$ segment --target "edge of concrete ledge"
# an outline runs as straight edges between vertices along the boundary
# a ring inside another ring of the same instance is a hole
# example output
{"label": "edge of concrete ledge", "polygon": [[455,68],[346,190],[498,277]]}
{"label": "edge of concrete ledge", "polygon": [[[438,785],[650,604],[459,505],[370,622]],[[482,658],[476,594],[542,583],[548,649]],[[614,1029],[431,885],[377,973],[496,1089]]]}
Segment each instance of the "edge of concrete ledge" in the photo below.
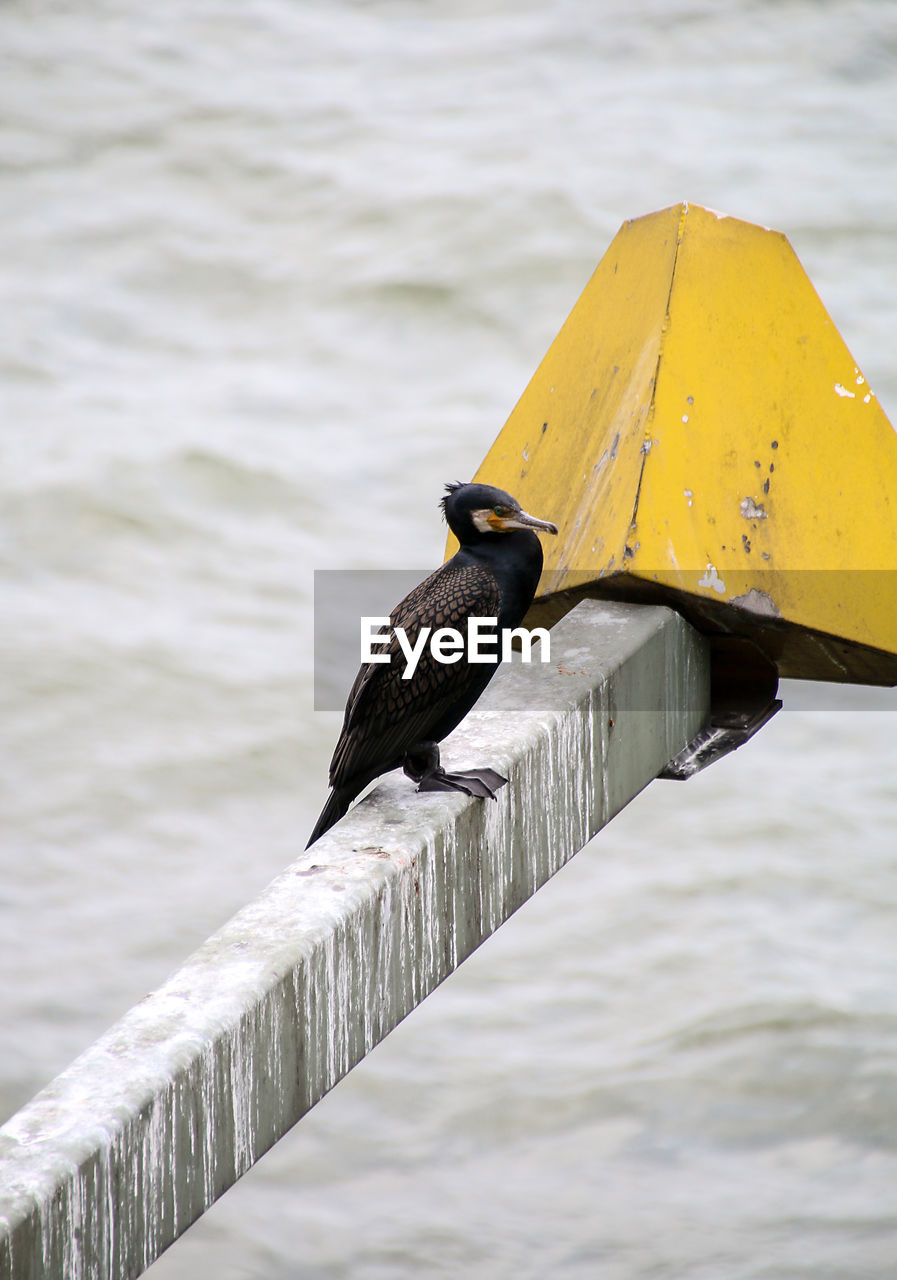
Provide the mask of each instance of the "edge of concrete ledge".
{"label": "edge of concrete ledge", "polygon": [[503,668],[466,722],[444,743],[443,756],[454,767],[491,764],[510,778],[494,803],[446,793],[417,794],[401,774],[390,775],[338,824],[10,1120],[0,1130],[0,1277],[132,1277],[142,1271],[375,1045],[652,779],[701,727],[710,709],[707,645],[676,613],[661,607],[585,601],[551,631],[551,663]]}

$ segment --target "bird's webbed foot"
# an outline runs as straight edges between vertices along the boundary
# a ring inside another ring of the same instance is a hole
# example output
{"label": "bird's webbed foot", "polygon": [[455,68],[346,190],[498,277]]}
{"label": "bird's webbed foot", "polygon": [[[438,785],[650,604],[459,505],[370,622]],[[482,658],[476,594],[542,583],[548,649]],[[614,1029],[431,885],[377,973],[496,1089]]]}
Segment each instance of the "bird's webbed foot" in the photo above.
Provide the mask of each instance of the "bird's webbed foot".
{"label": "bird's webbed foot", "polygon": [[467,771],[447,772],[441,766],[438,745],[434,742],[425,742],[416,745],[404,756],[403,767],[406,776],[418,784],[418,791],[456,791],[483,798],[496,798],[496,792],[507,783],[507,779],[494,770],[487,767]]}

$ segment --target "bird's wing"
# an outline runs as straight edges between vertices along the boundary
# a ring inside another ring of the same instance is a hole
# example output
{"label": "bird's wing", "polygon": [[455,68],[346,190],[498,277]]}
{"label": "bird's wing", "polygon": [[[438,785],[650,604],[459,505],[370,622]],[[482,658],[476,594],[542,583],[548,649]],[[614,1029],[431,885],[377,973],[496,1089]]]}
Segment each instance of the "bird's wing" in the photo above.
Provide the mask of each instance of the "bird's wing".
{"label": "bird's wing", "polygon": [[463,655],[456,664],[446,664],[433,658],[428,639],[411,679],[402,679],[406,661],[393,629],[401,626],[413,645],[421,628],[455,627],[465,636],[469,616],[498,617],[502,593],[492,573],[478,566],[459,566],[449,562],[412,590],[393,611],[389,623],[394,632],[381,652],[389,653],[390,662],[362,665],[350,692],[343,725],[330,766],[330,785],[341,786],[360,774],[374,776],[397,766],[408,749],[427,738],[453,706],[462,703],[494,670],[479,664],[469,665]]}

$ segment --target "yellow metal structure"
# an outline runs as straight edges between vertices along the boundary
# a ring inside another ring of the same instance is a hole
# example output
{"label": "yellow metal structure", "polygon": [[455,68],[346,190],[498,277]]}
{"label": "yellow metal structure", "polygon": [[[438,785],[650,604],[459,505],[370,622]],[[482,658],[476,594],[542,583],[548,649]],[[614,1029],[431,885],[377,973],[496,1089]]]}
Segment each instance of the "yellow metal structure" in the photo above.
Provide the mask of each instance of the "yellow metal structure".
{"label": "yellow metal structure", "polygon": [[784,676],[897,684],[897,435],[851,356],[784,235],[685,203],[623,225],[474,478],[506,488],[531,512],[557,522],[561,536],[545,546],[545,569],[530,624],[559,616],[585,594],[670,602],[704,631],[749,637]]}

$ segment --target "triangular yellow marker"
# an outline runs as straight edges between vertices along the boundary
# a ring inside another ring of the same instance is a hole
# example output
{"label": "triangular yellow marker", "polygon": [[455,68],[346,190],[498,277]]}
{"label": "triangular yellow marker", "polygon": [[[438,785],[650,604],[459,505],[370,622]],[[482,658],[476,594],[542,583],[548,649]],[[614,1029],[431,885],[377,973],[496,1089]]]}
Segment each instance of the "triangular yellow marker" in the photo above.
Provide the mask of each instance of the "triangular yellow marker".
{"label": "triangular yellow marker", "polygon": [[557,522],[561,536],[545,543],[546,571],[529,625],[562,613],[585,594],[670,602],[703,630],[752,638],[784,676],[897,684],[897,437],[783,235],[685,203],[623,225],[478,471],[476,479],[506,488],[532,513]]}

